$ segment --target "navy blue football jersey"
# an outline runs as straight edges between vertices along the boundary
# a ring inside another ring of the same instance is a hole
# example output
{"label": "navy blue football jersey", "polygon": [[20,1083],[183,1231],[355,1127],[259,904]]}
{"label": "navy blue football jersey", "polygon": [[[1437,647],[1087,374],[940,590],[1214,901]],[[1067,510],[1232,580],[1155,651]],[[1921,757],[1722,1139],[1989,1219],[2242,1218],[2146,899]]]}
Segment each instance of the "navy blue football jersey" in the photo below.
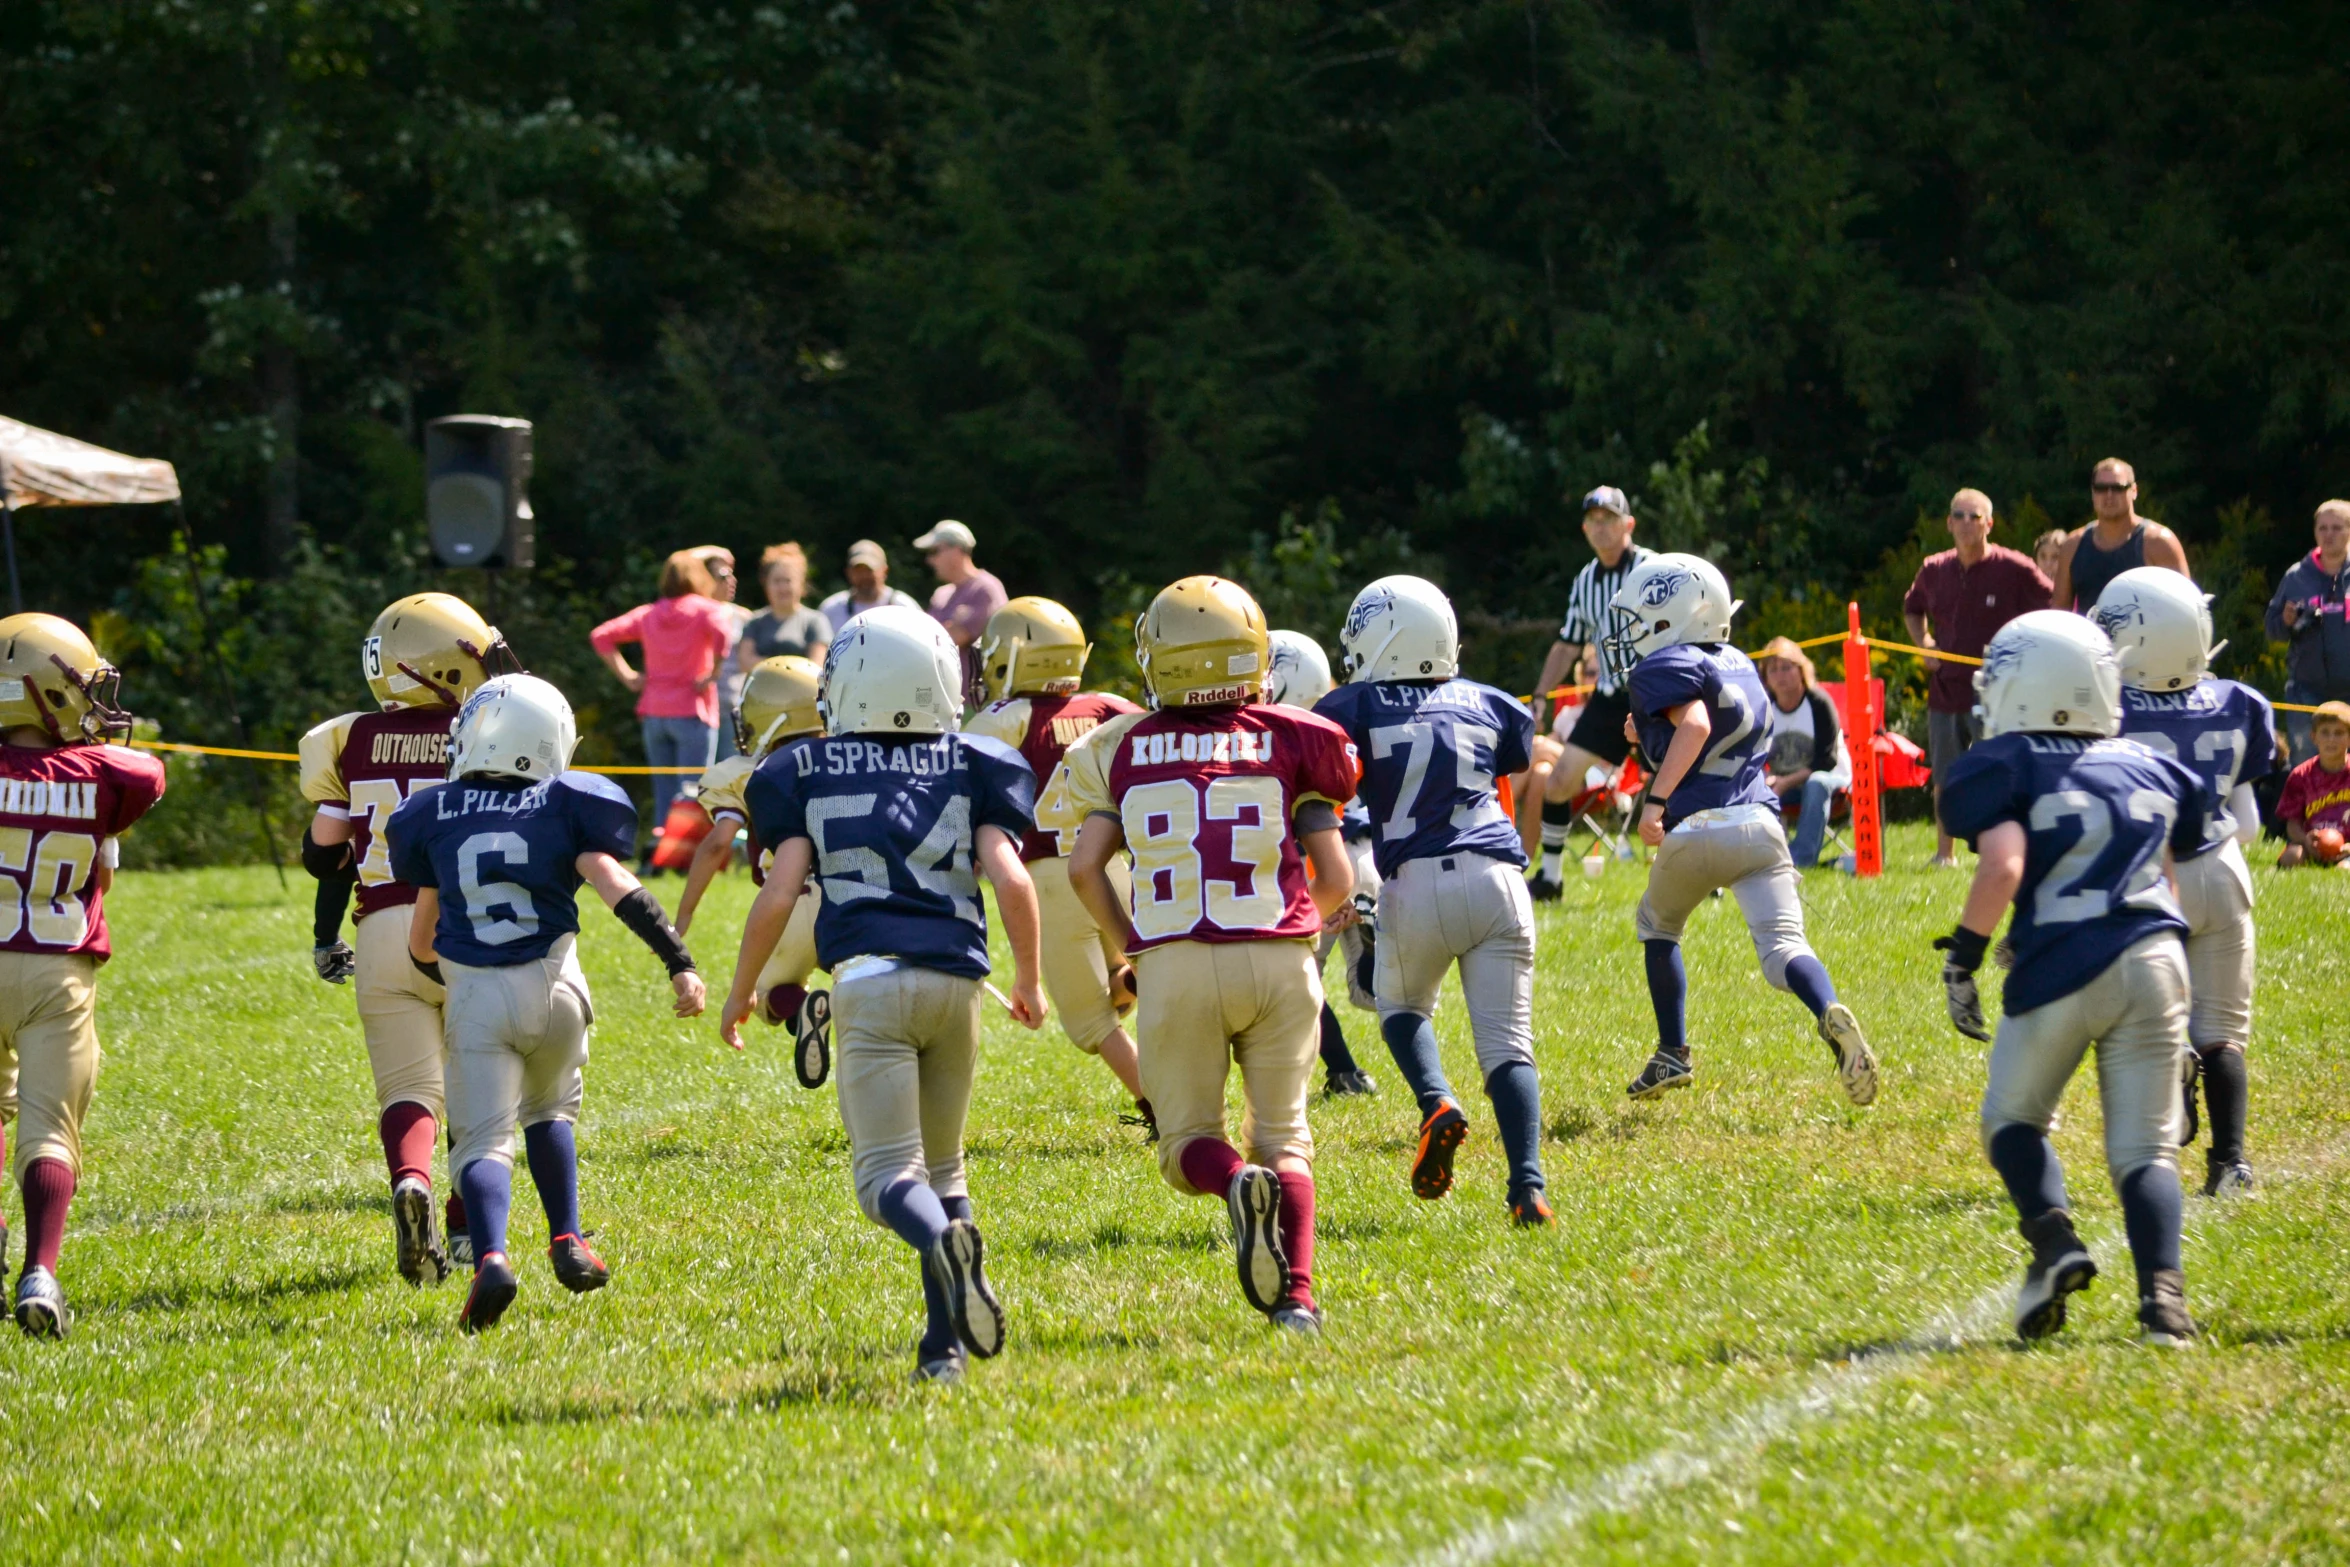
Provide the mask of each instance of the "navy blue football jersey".
{"label": "navy blue football jersey", "polygon": [[1665,714],[1691,702],[1704,702],[1711,721],[1711,735],[1699,759],[1665,802],[1664,825],[1668,830],[1696,811],[1746,804],[1775,804],[1777,798],[1764,779],[1770,748],[1769,699],[1749,656],[1727,644],[1674,645],[1646,655],[1634,668],[1627,686],[1642,748],[1652,772],[1663,760],[1676,728]]}
{"label": "navy blue football jersey", "polygon": [[1463,850],[1522,866],[1527,863],[1515,824],[1499,804],[1496,779],[1529,766],[1535,721],[1524,705],[1492,687],[1462,678],[1443,681],[1382,681],[1342,684],[1321,699],[1314,711],[1342,727],[1359,750],[1363,772],[1357,795],[1369,814],[1374,862],[1382,877],[1392,877],[1404,862]]}
{"label": "navy blue football jersey", "polygon": [[819,962],[830,971],[854,957],[892,955],[918,966],[976,979],[990,972],[976,853],[978,828],[996,826],[1017,842],[1033,829],[1037,782],[1027,762],[1013,748],[983,736],[955,734],[907,741],[878,736],[821,737],[802,742],[761,762],[744,791],[758,841],[777,848],[793,837],[810,839],[823,897],[815,925]]}
{"label": "navy blue football jersey", "polygon": [[387,828],[393,877],[410,885],[440,890],[440,911],[433,945],[440,956],[468,966],[507,967],[544,957],[559,937],[579,930],[576,896],[582,880],[575,863],[578,855],[597,850],[625,862],[634,852],[638,811],[629,796],[609,780],[593,774],[568,772],[536,783],[450,782],[411,796],[393,813]]}
{"label": "navy blue football jersey", "polygon": [[2218,848],[2239,826],[2229,808],[2229,797],[2239,784],[2261,780],[2277,770],[2274,713],[2268,698],[2252,688],[2231,680],[2210,677],[2182,692],[2158,693],[2125,688],[2122,693],[2122,735],[2183,764],[2201,779],[2210,795],[2210,814],[2203,843],[2180,857],[2189,859]]}
{"label": "navy blue football jersey", "polygon": [[2163,848],[2187,855],[2202,845],[2210,813],[2208,790],[2200,778],[2179,763],[2131,741],[2034,733],[2003,735],[1980,742],[1951,766],[1943,782],[1940,807],[1945,828],[1973,847],[1982,833],[2003,822],[2019,822],[2027,831],[2026,864],[2008,934],[2016,959],[2003,993],[2007,1012],[2025,1012],[2065,996],[2094,979],[2133,943],[2164,929],[2185,935],[2187,926],[2164,873]]}

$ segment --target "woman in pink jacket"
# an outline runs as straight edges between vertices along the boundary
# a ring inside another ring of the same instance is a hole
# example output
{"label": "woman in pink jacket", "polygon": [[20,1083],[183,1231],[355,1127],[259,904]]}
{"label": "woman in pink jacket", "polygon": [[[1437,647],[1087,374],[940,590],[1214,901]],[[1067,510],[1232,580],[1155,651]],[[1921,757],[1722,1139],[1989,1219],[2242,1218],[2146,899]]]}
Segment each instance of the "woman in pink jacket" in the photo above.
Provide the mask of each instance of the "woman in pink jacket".
{"label": "woman in pink jacket", "polygon": [[[690,550],[668,556],[661,573],[658,602],[639,606],[596,627],[590,635],[594,649],[625,687],[635,693],[648,765],[704,769],[713,761],[720,711],[716,682],[735,631],[728,610],[715,599],[715,584],[706,567]],[[652,776],[653,833],[646,838],[648,858],[652,839],[659,835],[686,775],[657,773]],[[641,643],[643,671],[632,668],[618,649],[625,642]]]}

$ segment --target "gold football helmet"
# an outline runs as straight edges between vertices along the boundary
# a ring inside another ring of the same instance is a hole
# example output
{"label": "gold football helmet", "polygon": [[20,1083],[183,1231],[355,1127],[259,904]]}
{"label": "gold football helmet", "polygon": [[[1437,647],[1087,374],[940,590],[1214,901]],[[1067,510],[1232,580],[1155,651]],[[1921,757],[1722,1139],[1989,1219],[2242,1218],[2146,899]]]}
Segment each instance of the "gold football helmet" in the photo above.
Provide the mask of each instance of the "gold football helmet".
{"label": "gold football helmet", "polygon": [[1154,708],[1253,702],[1259,698],[1268,663],[1268,629],[1262,609],[1243,587],[1219,577],[1200,575],[1182,579],[1161,590],[1135,623],[1136,655]]}
{"label": "gold football helmet", "polygon": [[132,717],[116,703],[120,671],[103,659],[87,635],[70,621],[43,613],[21,613],[0,619],[0,728],[35,727],[61,743],[127,738]]}
{"label": "gold football helmet", "polygon": [[[433,706],[457,707],[494,673],[524,673],[501,634],[463,600],[445,593],[426,592],[399,599],[380,612],[362,645],[363,672],[374,697],[384,711]],[[498,671],[490,666],[501,657],[507,668]]]}
{"label": "gold football helmet", "polygon": [[736,716],[736,744],[743,755],[756,760],[786,739],[822,731],[824,725],[816,707],[822,675],[819,666],[804,656],[781,655],[760,661],[746,677]]}
{"label": "gold football helmet", "polygon": [[979,642],[981,679],[989,702],[1024,694],[1069,694],[1078,690],[1090,647],[1076,617],[1060,603],[1040,596],[1024,596],[1011,600],[990,618]]}

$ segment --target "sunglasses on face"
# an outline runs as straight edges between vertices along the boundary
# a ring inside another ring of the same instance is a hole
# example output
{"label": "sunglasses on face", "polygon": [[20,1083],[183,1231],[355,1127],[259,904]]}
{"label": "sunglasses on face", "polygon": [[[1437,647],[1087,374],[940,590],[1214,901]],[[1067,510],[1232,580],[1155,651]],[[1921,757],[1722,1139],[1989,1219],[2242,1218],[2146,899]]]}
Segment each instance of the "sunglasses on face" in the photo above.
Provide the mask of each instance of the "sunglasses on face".
{"label": "sunglasses on face", "polygon": [[2132,486],[2128,484],[2112,482],[2094,482],[2091,487],[2094,493],[2104,494],[2108,493],[2115,494],[2126,493]]}

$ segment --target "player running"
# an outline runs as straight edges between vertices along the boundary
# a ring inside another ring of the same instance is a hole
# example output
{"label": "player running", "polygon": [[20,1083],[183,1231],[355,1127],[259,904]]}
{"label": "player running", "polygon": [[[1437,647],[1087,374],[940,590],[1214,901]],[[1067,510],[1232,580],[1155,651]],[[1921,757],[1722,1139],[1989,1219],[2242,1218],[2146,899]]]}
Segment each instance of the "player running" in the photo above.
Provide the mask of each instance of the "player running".
{"label": "player running", "polygon": [[414,796],[393,813],[387,829],[393,875],[416,890],[408,950],[414,963],[445,986],[453,1169],[469,1215],[475,1272],[459,1325],[473,1333],[493,1327],[518,1294],[518,1280],[506,1252],[516,1124],[521,1124],[528,1163],[549,1227],[549,1257],[558,1282],[575,1294],[602,1288],[610,1272],[581,1236],[574,1126],[582,1104],[592,1003],[576,950],[578,888],[585,881],[666,966],[679,1018],[702,1012],[705,986],[661,907],[627,867],[635,846],[636,806],[608,779],[567,770],[578,737],[571,707],[555,686],[530,675],[503,675],[486,682],[462,705],[450,737],[449,783]]}
{"label": "player running", "polygon": [[[1306,1104],[1322,999],[1316,940],[1334,914],[1350,914],[1351,875],[1338,818],[1358,779],[1354,748],[1336,726],[1307,712],[1259,702],[1269,649],[1263,612],[1244,588],[1212,576],[1192,576],[1164,588],[1136,623],[1136,648],[1154,711],[1111,719],[1071,748],[1066,766],[1072,800],[1083,821],[1069,874],[1089,910],[1134,958],[1138,973],[1142,1082],[1158,1115],[1160,1173],[1177,1191],[1223,1197],[1231,1222],[1243,1295],[1275,1324],[1300,1333],[1318,1333],[1322,1316],[1311,1287],[1315,1199]],[[1225,1082],[1237,1063],[1246,1105],[1240,1136],[1247,1157],[1224,1138]],[[1131,907],[1118,897],[1107,867],[1121,849],[1133,854]]]}
{"label": "player running", "polygon": [[740,1048],[740,1025],[753,1009],[757,967],[791,919],[812,868],[824,883],[815,936],[820,960],[831,972],[840,1065],[839,1100],[861,1212],[899,1235],[920,1257],[927,1326],[917,1348],[917,1381],[959,1382],[968,1356],[993,1357],[1005,1342],[1004,1314],[988,1282],[965,1171],[963,1140],[978,1052],[982,982],[990,971],[979,875],[992,881],[1016,964],[1010,1012],[1024,1027],[1039,1027],[1047,1009],[1038,985],[1038,904],[1017,847],[1034,826],[1035,777],[1017,753],[988,738],[957,734],[963,679],[959,652],[938,622],[916,609],[886,605],[855,617],[828,648],[822,702],[826,734],[767,757],[744,790],[757,841],[774,846],[775,864],[751,909],[720,1027],[726,1042]]}
{"label": "player running", "polygon": [[2033,1253],[2014,1309],[2017,1334],[2041,1339],[2064,1326],[2067,1295],[2086,1288],[2098,1270],[2074,1229],[2060,1162],[2045,1132],[2086,1050],[2095,1045],[2108,1168],[2119,1194],[2138,1279],[2142,1336],[2153,1345],[2185,1345],[2196,1331],[2185,1306],[2181,1260],[2182,1197],[2176,1163],[2181,1057],[2189,1045],[2188,961],[2180,943],[2188,928],[2168,876],[2169,855],[2203,851],[2211,811],[2203,782],[2179,762],[2116,736],[2121,724],[2120,675],[2110,642],[2091,620],[2060,611],[2033,611],[2009,623],[1990,640],[1976,682],[1985,738],[1955,764],[1940,796],[1943,826],[1980,856],[1959,926],[1939,941],[1949,1015],[1961,1034],[1988,1040],[1975,977],[2002,914],[2014,904],[2008,939],[2014,954],[1980,1116],[1985,1150],[2008,1190]]}
{"label": "player running", "polygon": [[1349,679],[1315,709],[1347,731],[1364,759],[1361,795],[1372,821],[1375,863],[1382,879],[1375,985],[1384,1037],[1418,1104],[1423,1123],[1410,1179],[1415,1195],[1432,1201],[1447,1194],[1467,1122],[1443,1069],[1431,1019],[1446,972],[1457,962],[1484,1084],[1508,1155],[1508,1213],[1522,1227],[1551,1223],[1539,1150],[1542,1121],[1532,1046],[1531,997],[1535,942],[1525,851],[1495,781],[1529,764],[1535,721],[1524,705],[1494,688],[1458,676],[1458,626],[1449,599],[1425,579],[1401,574],[1379,579],[1360,591],[1347,616],[1340,638]]}
{"label": "player running", "polygon": [[[131,716],[115,704],[120,672],[104,660],[78,626],[47,614],[20,613],[0,620],[0,846],[0,1060],[0,1153],[5,1153],[4,1122],[16,1121],[15,1172],[23,1202],[27,1246],[14,1297],[16,1322],[27,1336],[64,1337],[72,1320],[57,1274],[66,1221],[82,1167],[82,1129],[95,1086],[101,1052],[94,1022],[95,974],[112,953],[103,900],[112,885],[118,836],[149,810],[165,791],[165,770],[157,758],[104,742],[127,735]],[[0,1223],[0,1270],[5,1270],[6,1230]]]}
{"label": "player running", "polygon": [[1654,775],[1639,823],[1640,837],[1656,852],[1636,921],[1660,1037],[1656,1052],[1627,1091],[1638,1100],[1688,1085],[1693,1075],[1685,1023],[1687,982],[1679,941],[1690,914],[1718,888],[1735,893],[1770,986],[1794,993],[1816,1017],[1819,1034],[1834,1054],[1845,1091],[1855,1105],[1870,1105],[1878,1090],[1877,1064],[1850,1009],[1839,1001],[1828,973],[1806,943],[1799,889],[1775,796],[1763,776],[1769,749],[1768,699],[1751,659],[1724,641],[1737,606],[1719,569],[1695,556],[1665,553],[1637,563],[1611,602],[1602,653],[1629,690],[1632,724]]}
{"label": "player running", "polygon": [[2196,1131],[2195,1078],[2200,1077],[2211,1120],[2205,1196],[2237,1195],[2252,1190],[2253,1173],[2243,1154],[2248,1092],[2245,1056],[2251,1028],[2255,944],[2251,879],[2242,850],[2261,830],[2252,784],[2276,770],[2274,713],[2268,698],[2248,686],[2208,673],[2213,647],[2207,597],[2189,579],[2165,567],[2140,567],[2121,573],[2102,591],[2091,616],[2112,640],[2121,678],[2120,734],[2180,762],[2203,782],[2213,810],[2202,840],[2177,854],[2174,883],[2187,930],[2185,949],[2191,1001],[2184,1141],[2192,1141]]}
{"label": "player running", "polygon": [[[1074,614],[1054,600],[1029,595],[1012,600],[988,620],[979,644],[980,673],[989,702],[965,724],[963,732],[993,739],[1019,752],[1039,781],[1035,828],[1022,839],[1021,856],[1037,892],[1043,989],[1069,1041],[1107,1066],[1137,1104],[1131,1122],[1153,1129],[1151,1107],[1141,1088],[1135,1044],[1120,1021],[1134,1003],[1133,968],[1078,900],[1066,873],[1064,857],[1074,845],[1080,825],[1057,770],[1069,746],[1108,718],[1140,711],[1122,697],[1079,690],[1090,647]],[[1122,865],[1113,874],[1123,883]]]}
{"label": "player running", "polygon": [[[703,837],[689,866],[676,917],[677,933],[684,938],[710,881],[732,855],[736,829],[749,826],[750,814],[743,792],[758,762],[795,741],[823,731],[817,705],[821,670],[802,656],[781,655],[761,661],[746,678],[736,717],[738,754],[717,761],[702,776],[696,798],[713,817],[714,829]],[[831,995],[805,986],[817,965],[814,928],[821,895],[811,887],[756,975],[757,1014],[771,1025],[789,1025],[793,1030],[795,1071],[803,1088],[820,1088],[830,1074]],[[752,875],[761,886],[772,865],[773,851],[752,836]]]}
{"label": "player running", "polygon": [[[361,670],[378,711],[343,715],[310,729],[299,742],[301,791],[317,807],[300,849],[304,866],[317,881],[312,960],[321,980],[338,985],[355,982],[356,1004],[376,1090],[378,1130],[392,1189],[396,1267],[411,1284],[439,1283],[452,1267],[472,1263],[462,1200],[453,1190],[446,1200],[448,1250],[436,1230],[431,1177],[432,1152],[446,1118],[443,987],[409,962],[407,938],[415,889],[394,876],[383,832],[391,815],[406,798],[446,780],[449,729],[463,701],[490,677],[493,662],[516,663],[502,636],[463,600],[438,592],[400,598],[379,613],[361,647]],[[340,939],[341,923],[355,885],[357,894],[356,951]]]}

